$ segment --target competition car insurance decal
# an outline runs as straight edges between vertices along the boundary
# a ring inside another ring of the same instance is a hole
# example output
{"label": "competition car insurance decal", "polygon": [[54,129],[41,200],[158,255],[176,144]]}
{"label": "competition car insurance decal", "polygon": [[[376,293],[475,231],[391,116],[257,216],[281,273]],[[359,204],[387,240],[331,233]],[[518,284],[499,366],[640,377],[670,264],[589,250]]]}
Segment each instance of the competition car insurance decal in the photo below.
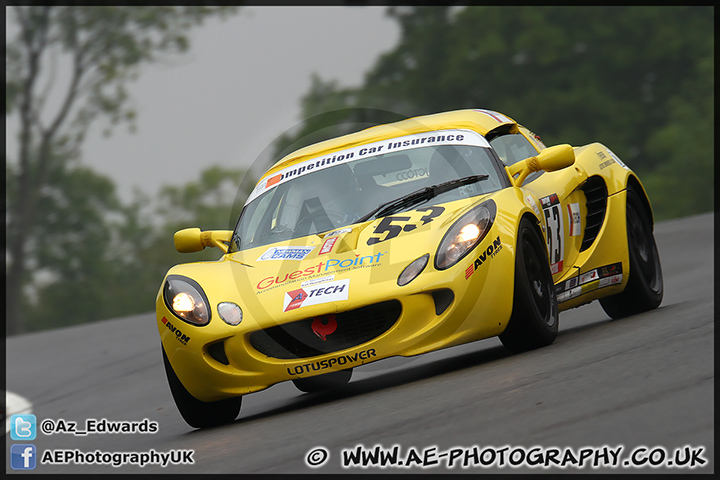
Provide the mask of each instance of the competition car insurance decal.
{"label": "competition car insurance decal", "polygon": [[490,145],[483,136],[470,130],[454,129],[449,129],[402,136],[350,148],[294,164],[285,168],[274,174],[263,179],[257,184],[247,200],[246,205],[262,194],[289,180],[352,160],[356,160],[376,155],[406,150],[423,146],[442,145],[466,145],[477,146],[490,149]]}
{"label": "competition car insurance decal", "polygon": [[548,252],[551,264],[551,272],[553,275],[563,270],[564,247],[563,242],[563,214],[557,194],[554,194],[540,199],[547,225],[547,244]]}

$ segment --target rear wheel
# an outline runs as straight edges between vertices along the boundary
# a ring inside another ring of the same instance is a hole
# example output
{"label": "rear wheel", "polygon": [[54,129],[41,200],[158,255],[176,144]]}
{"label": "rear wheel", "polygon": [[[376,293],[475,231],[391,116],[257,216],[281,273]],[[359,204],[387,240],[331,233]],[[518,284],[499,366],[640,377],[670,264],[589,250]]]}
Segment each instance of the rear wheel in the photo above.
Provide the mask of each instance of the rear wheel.
{"label": "rear wheel", "polygon": [[169,386],[174,400],[179,411],[184,420],[191,426],[197,428],[203,428],[232,422],[237,416],[240,410],[241,406],[242,397],[235,397],[223,400],[212,402],[202,402],[191,395],[184,387],[175,373],[171,365],[163,348],[162,351],[164,364]]}
{"label": "rear wheel", "polygon": [[628,282],[623,292],[599,300],[604,311],[613,319],[621,318],[657,308],[661,303],[663,296],[663,279],[659,256],[653,233],[650,219],[646,212],[638,195],[634,190],[628,188],[627,193],[626,219],[628,243],[628,251],[630,267]]}
{"label": "rear wheel", "polygon": [[546,253],[547,249],[536,228],[526,219],[522,219],[519,226],[515,270],[514,294],[512,315],[506,329],[499,337],[504,346],[510,350],[517,353],[549,345],[556,340],[558,329],[558,307],[551,273]]}
{"label": "rear wheel", "polygon": [[349,382],[352,375],[352,368],[340,371],[332,372],[311,377],[292,380],[295,386],[300,390],[307,393],[311,393],[334,390],[343,386]]}

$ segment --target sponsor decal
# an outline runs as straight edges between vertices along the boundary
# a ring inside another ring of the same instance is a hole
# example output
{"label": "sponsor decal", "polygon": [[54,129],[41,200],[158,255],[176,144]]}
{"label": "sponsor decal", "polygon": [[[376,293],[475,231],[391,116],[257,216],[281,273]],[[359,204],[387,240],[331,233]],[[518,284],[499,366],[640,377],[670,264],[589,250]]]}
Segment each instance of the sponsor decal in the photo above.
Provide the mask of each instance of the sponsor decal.
{"label": "sponsor decal", "polygon": [[547,226],[546,239],[550,263],[551,273],[555,275],[563,270],[564,246],[563,214],[561,210],[561,206],[557,194],[554,193],[540,199]]}
{"label": "sponsor decal", "polygon": [[580,275],[579,282],[581,285],[598,279],[600,278],[596,269],[591,271],[584,274]]}
{"label": "sponsor decal", "polygon": [[530,131],[529,134],[530,132],[531,137],[541,149],[545,149],[546,147],[541,139],[541,137],[533,132]]}
{"label": "sponsor decal", "polygon": [[528,205],[530,205],[536,214],[536,215],[540,216],[541,213],[537,204],[531,195],[526,195],[525,199]]}
{"label": "sponsor decal", "polygon": [[623,275],[621,274],[617,274],[619,275],[615,275],[607,277],[601,278],[598,284],[598,288],[601,288],[606,286],[618,284],[622,282]]}
{"label": "sponsor decal", "polygon": [[318,251],[318,255],[323,254],[325,254],[331,252],[335,244],[339,238],[339,237],[335,236],[337,237],[327,238],[322,245],[319,252]]}
{"label": "sponsor decal", "polygon": [[304,260],[307,256],[315,247],[271,247],[262,254],[256,261],[281,260]]}
{"label": "sponsor decal", "polygon": [[342,229],[336,230],[326,235],[326,237],[330,237],[340,235],[340,234],[352,232],[352,228],[344,228]]}
{"label": "sponsor decal", "polygon": [[608,148],[607,150],[611,157],[622,167],[628,170],[629,170],[629,167],[621,161],[617,155],[615,154]]}
{"label": "sponsor decal", "polygon": [[616,275],[622,272],[622,262],[617,263],[601,267],[597,270],[599,270],[600,277],[604,277]]}
{"label": "sponsor decal", "polygon": [[308,296],[306,292],[302,289],[286,292],[284,307],[284,312],[295,309],[300,307],[304,301]]}
{"label": "sponsor decal", "polygon": [[551,274],[554,275],[563,270],[563,261],[561,260],[558,262],[554,263],[550,265],[551,269]]}
{"label": "sponsor decal", "polygon": [[396,178],[399,181],[404,181],[413,179],[419,177],[425,177],[429,176],[429,172],[427,168],[420,167],[416,169],[411,169],[397,173]]}
{"label": "sponsor decal", "polygon": [[568,209],[569,225],[569,236],[577,236],[581,234],[581,219],[580,208],[578,203],[572,203],[567,205]]}
{"label": "sponsor decal", "polygon": [[170,332],[174,334],[177,340],[184,345],[187,345],[190,339],[190,337],[184,334],[176,327],[164,316],[161,321],[167,327]]}
{"label": "sponsor decal", "polygon": [[582,287],[579,287],[579,286],[569,290],[561,293],[557,295],[557,298],[558,302],[563,302],[575,297],[579,296],[582,292]]}
{"label": "sponsor decal", "polygon": [[551,194],[551,195],[544,197],[541,198],[540,201],[543,209],[548,208],[553,205],[559,204],[559,199],[556,193]]}
{"label": "sponsor decal", "polygon": [[475,109],[473,110],[484,114],[488,116],[501,123],[513,122],[511,119],[502,114],[495,111],[484,109]]}
{"label": "sponsor decal", "polygon": [[331,368],[336,365],[344,365],[357,362],[359,360],[367,360],[377,355],[375,349],[368,349],[352,354],[348,354],[303,365],[297,365],[291,368],[289,367],[286,368],[289,375],[293,376],[320,370]]}
{"label": "sponsor decal", "polygon": [[598,151],[597,153],[596,151],[597,156],[602,160],[606,158],[606,156],[602,151]]}
{"label": "sponsor decal", "polygon": [[266,184],[267,187],[277,184],[280,180],[281,179],[281,175],[279,174],[268,178]]}
{"label": "sponsor decal", "polygon": [[301,287],[305,287],[313,285],[320,283],[329,282],[335,279],[335,275],[327,275],[329,276],[324,276],[319,278],[315,278],[310,280],[307,280],[301,283]]}
{"label": "sponsor decal", "polygon": [[467,268],[465,272],[465,278],[468,279],[474,272],[474,265],[472,264],[470,264]]}
{"label": "sponsor decal", "polygon": [[308,267],[303,270],[298,270],[282,275],[266,277],[259,281],[256,286],[258,290],[262,290],[285,283],[292,283],[297,280],[302,278],[324,273],[331,269],[347,269],[363,268],[380,265],[380,258],[389,252],[385,251],[372,255],[363,256],[357,255],[353,258],[342,259],[332,258],[326,261],[322,261],[315,265]]}
{"label": "sponsor decal", "polygon": [[604,169],[609,166],[610,166],[616,162],[612,159],[609,159],[599,164],[599,166],[600,170]]}
{"label": "sponsor decal", "polygon": [[502,250],[502,245],[498,235],[495,240],[483,250],[483,252],[466,268],[465,273],[465,278],[468,279],[487,259],[492,258],[500,251]]}
{"label": "sponsor decal", "polygon": [[362,145],[331,153],[325,156],[318,157],[296,163],[281,170],[270,177],[260,180],[249,196],[246,204],[273,188],[289,180],[343,163],[360,159],[374,155],[400,151],[423,146],[446,145],[470,145],[491,148],[486,139],[481,135],[470,130],[456,129],[449,129],[412,134]]}
{"label": "sponsor decal", "polygon": [[311,328],[316,335],[324,341],[326,341],[326,336],[332,334],[337,328],[337,323],[335,319],[336,315],[332,314],[330,315],[320,316],[315,318],[315,319],[311,325]]}
{"label": "sponsor decal", "polygon": [[318,284],[312,286],[294,290],[284,293],[283,312],[287,312],[299,308],[307,306],[346,300],[348,299],[349,287],[350,279],[345,279],[326,283]]}
{"label": "sponsor decal", "polygon": [[618,262],[614,264],[603,266],[567,280],[555,286],[558,302],[562,303],[583,294],[605,287],[620,284],[623,278],[622,271],[622,264]]}

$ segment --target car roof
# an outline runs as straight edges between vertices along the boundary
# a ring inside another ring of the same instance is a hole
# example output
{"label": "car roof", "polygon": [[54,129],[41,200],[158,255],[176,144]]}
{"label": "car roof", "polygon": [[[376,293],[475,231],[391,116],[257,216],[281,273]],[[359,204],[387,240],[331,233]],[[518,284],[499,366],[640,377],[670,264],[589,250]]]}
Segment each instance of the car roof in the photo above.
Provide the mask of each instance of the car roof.
{"label": "car roof", "polygon": [[262,179],[284,168],[308,159],[363,144],[421,132],[449,129],[469,129],[484,135],[501,125],[518,125],[515,121],[503,114],[491,110],[477,109],[464,109],[414,117],[392,123],[373,126],[357,132],[337,137],[310,145],[294,151],[275,163],[261,178]]}

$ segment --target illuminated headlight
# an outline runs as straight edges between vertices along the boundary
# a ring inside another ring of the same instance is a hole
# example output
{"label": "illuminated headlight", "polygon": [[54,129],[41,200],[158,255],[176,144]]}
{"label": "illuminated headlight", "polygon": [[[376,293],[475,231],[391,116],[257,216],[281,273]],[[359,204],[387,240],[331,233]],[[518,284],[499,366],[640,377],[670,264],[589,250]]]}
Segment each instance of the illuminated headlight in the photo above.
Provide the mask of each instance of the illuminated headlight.
{"label": "illuminated headlight", "polygon": [[447,269],[454,265],[478,245],[488,233],[494,221],[496,213],[496,204],[490,200],[470,210],[455,222],[445,235],[440,243],[435,259],[435,268],[439,270]]}
{"label": "illuminated headlight", "polygon": [[223,302],[218,304],[217,309],[219,315],[221,319],[230,325],[238,325],[242,320],[243,314],[241,308],[237,304],[229,302]]}
{"label": "illuminated headlight", "polygon": [[179,318],[193,325],[201,326],[209,323],[210,319],[210,313],[207,299],[202,289],[197,282],[189,278],[176,275],[171,275],[167,277],[163,291],[163,296],[166,304],[171,311]]}
{"label": "illuminated headlight", "polygon": [[420,274],[424,269],[428,262],[429,254],[425,254],[408,265],[399,276],[397,282],[399,286],[403,286],[408,284]]}

